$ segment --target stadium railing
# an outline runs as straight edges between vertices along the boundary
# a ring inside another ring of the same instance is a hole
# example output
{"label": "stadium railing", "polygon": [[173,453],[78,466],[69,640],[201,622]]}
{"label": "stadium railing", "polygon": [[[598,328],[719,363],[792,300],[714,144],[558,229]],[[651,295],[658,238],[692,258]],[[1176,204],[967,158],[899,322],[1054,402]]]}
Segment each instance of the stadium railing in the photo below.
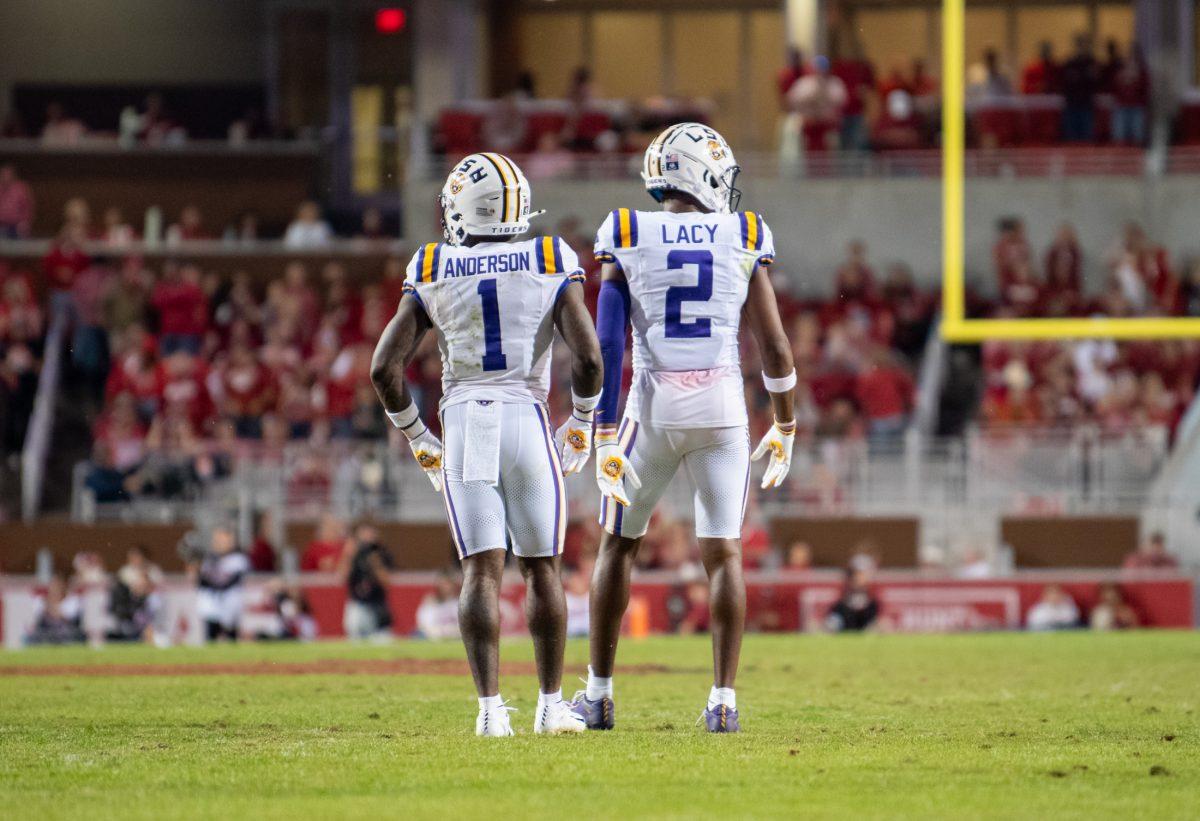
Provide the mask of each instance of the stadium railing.
{"label": "stadium railing", "polygon": [[[958,438],[925,437],[914,429],[897,439],[818,440],[797,444],[791,476],[782,491],[760,491],[752,476],[749,505],[753,515],[768,518],[799,515],[915,516],[921,520],[923,539],[952,545],[967,539],[985,546],[996,542],[996,523],[1001,515],[1029,513],[1052,515],[1139,514],[1151,502],[1154,484],[1169,455],[1167,430],[1149,427],[1115,435],[1085,425],[1074,429],[1016,428],[997,431],[972,431]],[[248,451],[239,456],[231,477],[207,483],[195,482],[176,498],[136,497],[127,502],[97,503],[85,484],[86,464],[75,471],[73,514],[78,521],[187,522],[199,511],[232,513],[247,527],[257,512],[271,512],[276,522],[312,521],[328,511],[347,518],[369,515],[379,521],[440,522],[444,516],[443,506],[408,453],[379,442],[336,441],[326,445],[292,444],[276,455]],[[567,479],[572,518],[597,515],[598,495],[588,472]],[[672,517],[688,521],[692,514],[690,486],[679,477],[664,495],[663,508]]]}
{"label": "stadium railing", "polygon": [[52,316],[43,351],[43,357],[33,409],[23,445],[21,457],[21,509],[24,520],[31,520],[37,517],[41,503],[46,464],[50,447],[61,375],[63,345],[72,320],[70,309],[66,302],[51,302]]}

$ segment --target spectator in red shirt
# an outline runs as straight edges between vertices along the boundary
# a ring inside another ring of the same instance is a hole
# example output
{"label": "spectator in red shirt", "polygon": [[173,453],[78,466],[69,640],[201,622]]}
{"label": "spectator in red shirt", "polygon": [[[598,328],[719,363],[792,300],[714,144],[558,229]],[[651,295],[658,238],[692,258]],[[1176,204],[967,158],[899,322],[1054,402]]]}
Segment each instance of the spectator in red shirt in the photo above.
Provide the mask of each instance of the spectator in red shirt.
{"label": "spectator in red shirt", "polygon": [[843,150],[862,151],[868,149],[868,131],[866,123],[866,111],[869,99],[873,95],[875,87],[875,73],[871,63],[862,56],[861,51],[856,41],[849,57],[836,59],[833,64],[832,73],[841,80],[846,90],[846,100],[842,112],[840,131],[840,146]]}
{"label": "spectator in red shirt", "polygon": [[155,349],[153,338],[140,326],[135,325],[128,329],[122,337],[106,385],[106,397],[111,403],[118,394],[128,392],[135,400],[139,417],[147,423],[159,408],[159,383],[155,358]]}
{"label": "spectator in red shirt", "polygon": [[319,522],[316,534],[303,551],[299,568],[304,572],[331,572],[335,571],[348,535],[347,525],[342,520],[331,514],[324,514]]}
{"label": "spectator in red shirt", "polygon": [[34,343],[40,341],[45,329],[44,317],[41,307],[35,302],[28,282],[25,278],[17,276],[4,281],[0,297],[0,349],[10,343]]}
{"label": "spectator in red shirt", "polygon": [[1112,124],[1112,142],[1125,145],[1144,146],[1146,141],[1146,114],[1150,98],[1150,80],[1149,71],[1140,47],[1135,43],[1128,58],[1120,59],[1112,71],[1110,90],[1115,102]]}
{"label": "spectator in red shirt", "polygon": [[248,557],[252,571],[272,573],[276,571],[276,550],[271,541],[272,521],[270,512],[263,512],[258,518],[255,537],[248,552]]}
{"label": "spectator in red shirt", "polygon": [[1074,227],[1068,222],[1059,227],[1054,240],[1045,255],[1045,314],[1052,316],[1066,316],[1076,312],[1082,300],[1082,253]]}
{"label": "spectator in red shirt", "polygon": [[895,362],[891,352],[881,346],[874,351],[870,364],[855,380],[855,397],[867,420],[868,430],[871,437],[878,440],[892,440],[902,434],[907,425],[914,388],[912,379],[904,368]]}
{"label": "spectator in red shirt", "polygon": [[93,440],[106,446],[112,459],[113,467],[122,472],[130,471],[140,465],[145,453],[146,428],[138,419],[135,399],[132,393],[122,392],[113,397],[106,412],[97,419],[93,432]]}
{"label": "spectator in red shirt", "polygon": [[206,383],[207,371],[203,360],[181,349],[163,357],[158,367],[160,406],[164,411],[172,411],[187,419],[190,427],[195,430],[201,430],[212,415],[213,407]]}
{"label": "spectator in red shirt", "polygon": [[93,399],[99,401],[102,397],[109,367],[109,355],[108,334],[104,324],[103,308],[105,297],[115,276],[115,272],[104,259],[98,258],[76,276],[72,291],[76,311],[71,350],[72,361]]}
{"label": "spectator in red shirt", "polygon": [[[389,315],[394,314],[399,304],[402,295],[405,275],[405,263],[400,257],[390,256],[384,261],[383,278],[383,294]],[[590,252],[587,257],[595,259]],[[584,257],[580,257],[581,265]]]}
{"label": "spectator in red shirt", "polygon": [[806,74],[803,54],[799,48],[789,47],[787,51],[786,64],[777,74],[777,85],[782,109],[786,111],[788,107],[787,102],[788,93],[796,81]]}
{"label": "spectator in red shirt", "polygon": [[836,142],[848,93],[842,81],[831,72],[829,58],[818,55],[813,61],[813,72],[803,76],[794,83],[788,94],[789,106],[800,115],[803,121],[802,132],[806,152],[821,152],[836,147],[831,141]]}
{"label": "spectator in red shirt", "polygon": [[208,324],[208,302],[200,283],[200,270],[194,265],[177,266],[171,262],[164,267],[163,277],[155,287],[151,295],[150,305],[158,312],[161,351],[164,357],[180,349],[196,356],[200,352],[202,340]]}
{"label": "spectator in red shirt", "polygon": [[936,95],[938,90],[938,81],[927,73],[924,60],[920,58],[914,58],[912,65],[912,76],[909,82],[908,89],[913,97],[919,99]]}
{"label": "spectator in red shirt", "polygon": [[1053,44],[1049,41],[1043,41],[1040,45],[1038,59],[1028,65],[1023,71],[1021,89],[1023,94],[1034,95],[1056,94],[1060,92],[1059,77],[1059,66],[1053,55]]}
{"label": "spectator in red shirt", "polygon": [[997,239],[993,247],[993,258],[999,291],[1002,295],[1015,279],[1019,268],[1032,269],[1032,250],[1025,235],[1023,222],[1017,217],[1005,217],[999,221]]}
{"label": "spectator in red shirt", "polygon": [[22,239],[31,236],[35,202],[30,186],[18,177],[12,164],[5,164],[0,167],[0,239]]}
{"label": "spectator in red shirt", "polygon": [[920,122],[915,113],[912,100],[908,92],[902,89],[896,89],[887,93],[885,110],[876,121],[873,127],[871,141],[874,148],[881,151],[917,149],[921,146]]}
{"label": "spectator in red shirt", "polygon": [[868,250],[865,241],[858,239],[850,241],[846,247],[846,258],[836,272],[835,285],[838,299],[842,301],[873,301],[875,297],[875,273],[867,259]]}
{"label": "spectator in red shirt", "polygon": [[1154,532],[1140,545],[1139,549],[1127,556],[1124,560],[1122,565],[1123,569],[1135,570],[1140,569],[1173,569],[1178,567],[1178,560],[1166,551],[1164,535],[1160,532]]}
{"label": "spectator in red shirt", "polygon": [[675,631],[683,635],[689,635],[708,632],[710,628],[710,613],[708,584],[698,581],[693,581],[687,585],[683,593],[682,599],[676,606],[683,611]]}
{"label": "spectator in red shirt", "polygon": [[42,261],[42,267],[48,285],[53,292],[62,293],[69,292],[74,284],[76,276],[90,264],[90,259],[81,246],[86,238],[81,228],[75,225],[68,225],[62,231]]}
{"label": "spectator in red shirt", "polygon": [[278,397],[278,388],[275,378],[267,368],[258,361],[253,350],[243,343],[235,343],[230,349],[228,362],[221,371],[220,382],[222,412],[233,419],[239,436],[245,438],[259,438],[261,434],[261,416],[276,409]]}

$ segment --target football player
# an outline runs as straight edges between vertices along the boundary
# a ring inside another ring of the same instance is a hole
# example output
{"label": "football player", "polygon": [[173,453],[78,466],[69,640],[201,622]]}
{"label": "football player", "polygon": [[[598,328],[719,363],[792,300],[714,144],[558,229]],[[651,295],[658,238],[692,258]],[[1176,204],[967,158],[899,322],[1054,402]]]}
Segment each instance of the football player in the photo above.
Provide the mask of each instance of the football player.
{"label": "football player", "polygon": [[[372,379],[390,420],[406,436],[418,463],[443,497],[453,541],[462,560],[464,580],[460,598],[460,628],[479,699],[476,733],[483,736],[512,736],[508,709],[498,690],[499,597],[507,545],[511,545],[527,587],[526,614],[534,643],[540,688],[533,732],[577,732],[585,725],[560,694],[567,615],[559,567],[567,514],[563,476],[583,469],[592,449],[592,418],[603,380],[599,344],[583,297],[583,272],[572,249],[557,236],[522,237],[530,228],[530,188],[520,169],[503,154],[479,153],[464,158],[449,175],[439,199],[446,243],[423,244],[410,261],[398,311],[382,335],[372,362]],[[424,423],[405,383],[404,372],[426,331],[436,330],[442,361],[443,396],[440,409],[444,444]],[[552,432],[546,405],[550,380],[551,348],[556,327],[572,353],[573,415],[557,432]]]}
{"label": "football player", "polygon": [[[604,389],[596,420],[596,477],[602,493],[600,522],[604,530],[590,595],[591,659],[586,691],[576,696],[576,708],[593,729],[610,729],[614,722],[612,675],[621,621],[628,603],[631,567],[659,497],[681,468],[694,486],[695,529],[709,582],[715,678],[703,716],[710,732],[734,732],[740,729],[734,689],[745,614],[740,538],[753,458],[769,457],[761,487],[779,487],[789,471],[794,437],[793,395],[796,379],[790,347],[781,323],[768,271],[775,257],[771,232],[758,213],[738,211],[737,165],[728,143],[715,130],[698,123],[680,123],[664,130],[645,151],[642,177],[649,194],[661,204],[661,211],[613,210],[599,229],[594,252],[603,265],[597,324],[604,360]],[[756,339],[764,366],[763,378],[774,412],[774,425],[751,454],[738,346],[739,325],[743,318]],[[622,416],[617,413],[626,335],[630,323],[633,331],[633,380]]]}

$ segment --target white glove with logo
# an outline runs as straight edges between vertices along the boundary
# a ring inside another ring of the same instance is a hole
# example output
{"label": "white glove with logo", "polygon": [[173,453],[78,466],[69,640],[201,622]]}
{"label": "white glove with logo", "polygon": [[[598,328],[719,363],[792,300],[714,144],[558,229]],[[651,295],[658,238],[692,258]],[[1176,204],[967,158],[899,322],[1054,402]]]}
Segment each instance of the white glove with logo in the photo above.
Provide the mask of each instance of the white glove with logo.
{"label": "white glove with logo", "polygon": [[419,426],[420,432],[409,438],[409,444],[418,463],[431,482],[435,490],[441,493],[443,482],[442,474],[443,464],[443,447],[441,441],[423,424]]}
{"label": "white glove with logo", "polygon": [[565,476],[581,472],[590,457],[593,443],[593,411],[581,411],[576,408],[566,422],[556,430],[555,439],[560,452],[563,474]]}
{"label": "white glove with logo", "polygon": [[770,451],[770,459],[761,483],[761,488],[779,487],[790,471],[796,426],[795,422],[781,423],[776,420],[752,454],[751,459],[756,461]]}
{"label": "white glove with logo", "polygon": [[625,491],[625,479],[634,488],[640,488],[642,483],[619,445],[616,429],[607,428],[597,431],[595,438],[596,456],[596,477],[598,486],[603,496],[611,498],[621,505],[628,506],[630,502]]}

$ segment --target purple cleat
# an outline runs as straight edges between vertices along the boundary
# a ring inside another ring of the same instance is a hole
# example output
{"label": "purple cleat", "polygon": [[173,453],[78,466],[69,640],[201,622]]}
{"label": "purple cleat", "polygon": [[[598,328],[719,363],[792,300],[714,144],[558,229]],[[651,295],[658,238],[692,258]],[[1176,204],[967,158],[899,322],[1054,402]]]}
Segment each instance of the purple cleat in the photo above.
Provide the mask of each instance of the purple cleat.
{"label": "purple cleat", "polygon": [[702,716],[706,724],[707,731],[713,733],[734,733],[740,731],[740,725],[738,711],[723,704],[720,704],[713,708],[706,708]]}
{"label": "purple cleat", "polygon": [[615,721],[614,701],[606,696],[594,701],[586,699],[586,691],[578,691],[573,698],[573,711],[584,719],[588,730],[609,730],[613,729]]}

